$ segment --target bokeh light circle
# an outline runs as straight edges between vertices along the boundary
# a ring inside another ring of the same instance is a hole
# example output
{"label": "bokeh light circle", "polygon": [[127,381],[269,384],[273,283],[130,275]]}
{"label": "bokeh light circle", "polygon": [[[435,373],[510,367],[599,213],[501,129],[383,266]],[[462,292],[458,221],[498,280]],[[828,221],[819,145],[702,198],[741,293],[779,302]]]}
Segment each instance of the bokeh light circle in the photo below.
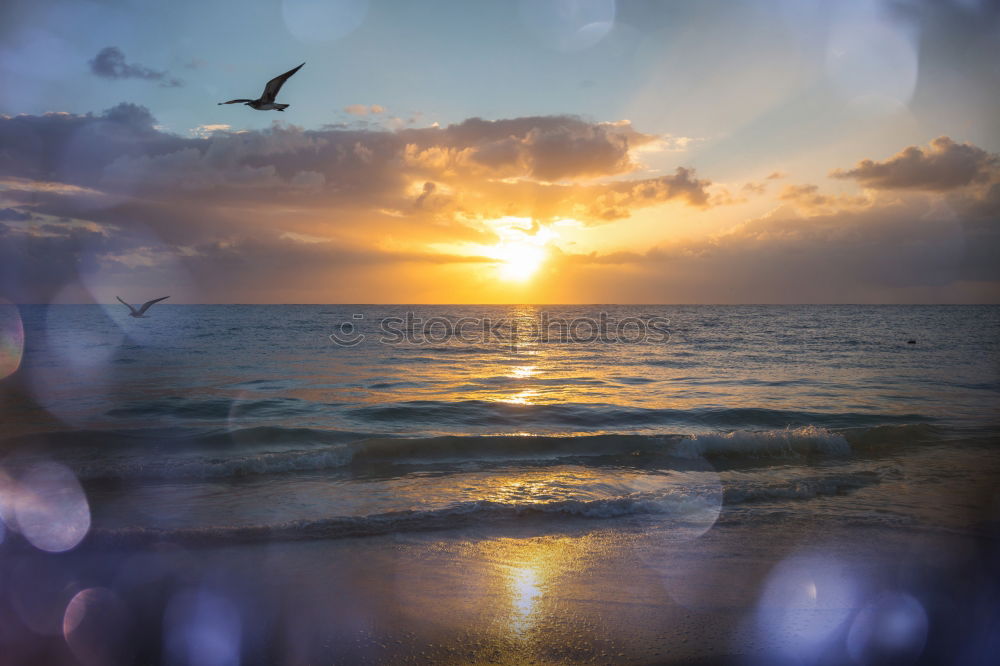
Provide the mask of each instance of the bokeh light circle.
{"label": "bokeh light circle", "polygon": [[616,9],[614,0],[519,0],[519,15],[526,28],[533,33],[543,46],[549,49],[562,52],[576,52],[593,47],[607,36],[614,26]]}
{"label": "bokeh light circle", "polygon": [[0,381],[14,373],[20,365],[22,359],[24,347],[24,330],[18,307],[0,298]]}
{"label": "bokeh light circle", "polygon": [[[906,106],[912,97],[916,86],[919,64],[915,40],[896,24],[882,17],[865,12],[857,16],[846,16],[834,24],[828,40],[826,61],[828,74],[848,100],[865,100],[855,103],[854,107],[895,108],[886,98]],[[881,100],[876,104],[871,100]]]}
{"label": "bokeh light circle", "polygon": [[842,561],[818,555],[794,555],[777,564],[768,577],[758,602],[756,616],[760,640],[775,643],[782,659],[796,659],[806,663],[813,663],[830,648],[830,643],[854,611],[862,604],[863,584]]}
{"label": "bokeh light circle", "polygon": [[171,601],[164,615],[164,633],[167,652],[172,663],[209,664],[220,666],[236,666],[240,663],[242,624],[238,608],[228,599],[206,590],[187,589],[177,594]]}
{"label": "bokeh light circle", "polygon": [[320,43],[333,41],[341,38],[356,30],[363,22],[368,12],[368,0],[285,0],[282,4],[282,13],[287,29],[298,40],[305,43]]}
{"label": "bokeh light circle", "polygon": [[128,663],[127,638],[129,634],[129,623],[128,610],[124,603],[114,592],[105,588],[96,587],[82,590],[73,597],[66,608],[63,619],[63,636],[75,657],[86,666],[99,666]]}
{"label": "bokeh light circle", "polygon": [[[33,398],[51,414],[63,422],[79,427],[93,427],[95,420],[103,419],[103,412],[111,406],[98,405],[106,397],[114,381],[114,358],[126,338],[115,322],[106,316],[101,309],[88,305],[74,304],[83,291],[76,285],[68,285],[52,301],[44,313],[44,336],[38,345],[44,353],[37,354],[28,374],[28,384]],[[80,400],[81,395],[90,399],[86,402]]]}
{"label": "bokeh light circle", "polygon": [[35,554],[27,553],[23,556],[5,559],[4,566],[7,572],[2,593],[24,626],[33,633],[43,636],[62,636],[65,607],[81,588],[76,584],[74,574],[61,558],[39,557]]}
{"label": "bokeh light circle", "polygon": [[32,465],[17,479],[17,494],[15,502],[15,517],[18,529],[28,541],[38,549],[52,553],[70,550],[79,544],[89,531],[91,523],[90,509],[85,493],[73,472],[65,466],[54,462],[46,462]]}
{"label": "bokeh light circle", "polygon": [[927,639],[928,619],[923,606],[913,597],[904,593],[895,592],[882,595],[864,607],[855,617],[847,636],[848,652],[857,664],[909,664],[915,662],[923,651]]}
{"label": "bokeh light circle", "polygon": [[711,569],[713,562],[685,556],[695,545],[696,540],[711,530],[719,519],[724,503],[725,488],[722,479],[712,463],[699,455],[684,461],[683,469],[672,471],[667,478],[672,480],[671,487],[665,495],[665,512],[661,515],[654,514],[650,516],[645,529],[645,537],[636,544],[637,554],[647,566],[658,573],[665,590],[676,603],[687,608],[699,608],[711,605],[715,600],[704,593],[706,587],[699,582],[714,575]]}

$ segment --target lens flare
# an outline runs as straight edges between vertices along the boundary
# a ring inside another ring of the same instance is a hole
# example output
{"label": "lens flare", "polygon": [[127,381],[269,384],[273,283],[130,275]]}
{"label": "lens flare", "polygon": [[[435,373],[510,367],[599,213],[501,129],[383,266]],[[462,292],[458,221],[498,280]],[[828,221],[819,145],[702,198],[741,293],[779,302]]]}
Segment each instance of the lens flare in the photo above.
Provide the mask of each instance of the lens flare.
{"label": "lens flare", "polygon": [[23,324],[17,307],[6,301],[0,299],[0,380],[14,373],[20,365],[24,348],[24,333]]}
{"label": "lens flare", "polygon": [[881,596],[861,610],[854,619],[847,637],[848,652],[857,664],[879,664],[883,663],[904,664],[914,663],[923,651],[926,642],[928,627],[928,619],[923,607],[916,599],[906,593],[888,593]]}
{"label": "lens flare", "polygon": [[833,22],[827,47],[827,67],[829,75],[848,100],[859,100],[860,108],[894,108],[891,103],[873,103],[875,99],[889,99],[899,106],[908,104],[915,90],[919,69],[916,39],[894,20],[883,15],[876,4],[863,2],[858,4],[844,3],[838,6],[843,16]]}
{"label": "lens flare", "polygon": [[594,46],[604,39],[614,26],[616,9],[614,0],[520,0],[519,11],[522,22],[536,37],[543,46],[550,49],[563,52],[571,52],[584,50]]}
{"label": "lens flare", "polygon": [[101,666],[128,662],[126,639],[129,633],[127,608],[114,592],[105,588],[88,588],[77,593],[66,607],[63,622],[63,636],[68,646],[79,661],[88,666]]}
{"label": "lens flare", "polygon": [[795,659],[807,663],[813,663],[829,651],[838,631],[862,601],[862,587],[859,581],[843,563],[817,555],[795,555],[781,562],[772,570],[759,600],[757,610],[757,622],[760,638],[775,645],[781,659]]}
{"label": "lens flare", "polygon": [[209,664],[216,666],[235,666],[240,663],[242,626],[240,615],[236,606],[225,598],[204,590],[189,590],[179,593],[169,604],[164,617],[164,630],[168,663]]}
{"label": "lens flare", "polygon": [[18,529],[32,545],[41,550],[54,553],[67,551],[77,546],[88,533],[91,523],[89,503],[79,482],[73,472],[62,464],[47,462],[34,465],[17,479],[17,494],[15,502],[15,517]]}

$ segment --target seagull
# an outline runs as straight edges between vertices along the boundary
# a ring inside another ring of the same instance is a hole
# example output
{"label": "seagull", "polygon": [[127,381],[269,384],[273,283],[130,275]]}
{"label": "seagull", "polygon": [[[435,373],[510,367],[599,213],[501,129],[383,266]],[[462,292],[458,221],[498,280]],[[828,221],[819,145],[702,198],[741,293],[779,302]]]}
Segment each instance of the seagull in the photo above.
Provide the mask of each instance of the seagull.
{"label": "seagull", "polygon": [[146,302],[137,309],[125,301],[120,297],[116,296],[117,300],[128,307],[130,311],[129,316],[137,318],[141,318],[145,316],[144,313],[154,304],[169,298],[169,296],[154,299]]}
{"label": "seagull", "polygon": [[272,110],[283,111],[290,105],[286,104],[279,104],[274,101],[278,93],[285,81],[298,71],[305,63],[302,63],[297,67],[270,80],[266,85],[263,93],[260,98],[256,100],[244,99],[236,99],[225,102],[217,103],[220,105],[225,104],[242,103],[256,110]]}

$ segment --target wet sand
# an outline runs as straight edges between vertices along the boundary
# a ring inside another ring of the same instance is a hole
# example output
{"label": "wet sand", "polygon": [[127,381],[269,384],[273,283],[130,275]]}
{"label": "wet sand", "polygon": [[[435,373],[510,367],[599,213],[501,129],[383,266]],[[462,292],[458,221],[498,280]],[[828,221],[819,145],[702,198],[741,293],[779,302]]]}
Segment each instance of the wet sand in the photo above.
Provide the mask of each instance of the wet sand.
{"label": "wet sand", "polygon": [[[990,639],[977,625],[996,617],[995,540],[905,527],[853,526],[829,522],[741,524],[724,516],[710,531],[694,537],[665,524],[596,521],[559,532],[526,524],[510,529],[252,545],[221,548],[182,548],[167,544],[136,550],[85,547],[66,555],[42,556],[8,543],[4,604],[4,645],[14,664],[38,660],[67,664],[71,654],[111,654],[114,661],[291,664],[305,663],[546,664],[595,663],[832,663],[849,660],[850,632],[863,610],[888,594],[913,598],[920,607],[906,620],[919,625],[921,611],[926,619],[915,656],[923,660],[961,650],[982,651]],[[64,608],[81,590],[98,587],[111,591],[91,604],[66,643]]]}

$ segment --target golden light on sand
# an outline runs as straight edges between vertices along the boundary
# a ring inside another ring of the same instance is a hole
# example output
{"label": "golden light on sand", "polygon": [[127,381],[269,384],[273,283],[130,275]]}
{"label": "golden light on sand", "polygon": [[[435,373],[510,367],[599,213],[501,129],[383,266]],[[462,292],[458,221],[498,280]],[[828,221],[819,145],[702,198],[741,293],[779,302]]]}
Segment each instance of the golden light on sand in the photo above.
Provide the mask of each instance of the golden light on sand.
{"label": "golden light on sand", "polygon": [[498,538],[473,547],[494,565],[491,578],[498,587],[494,589],[505,602],[500,607],[508,614],[507,623],[511,636],[521,640],[531,640],[530,636],[546,625],[558,607],[552,605],[553,600],[567,593],[573,597],[573,590],[560,591],[567,573],[580,571],[586,559],[601,548],[596,534],[572,537]]}
{"label": "golden light on sand", "polygon": [[510,568],[510,583],[512,610],[512,627],[515,633],[522,633],[530,627],[536,604],[542,595],[541,584],[541,573],[536,566],[529,564],[525,566],[515,566]]}

